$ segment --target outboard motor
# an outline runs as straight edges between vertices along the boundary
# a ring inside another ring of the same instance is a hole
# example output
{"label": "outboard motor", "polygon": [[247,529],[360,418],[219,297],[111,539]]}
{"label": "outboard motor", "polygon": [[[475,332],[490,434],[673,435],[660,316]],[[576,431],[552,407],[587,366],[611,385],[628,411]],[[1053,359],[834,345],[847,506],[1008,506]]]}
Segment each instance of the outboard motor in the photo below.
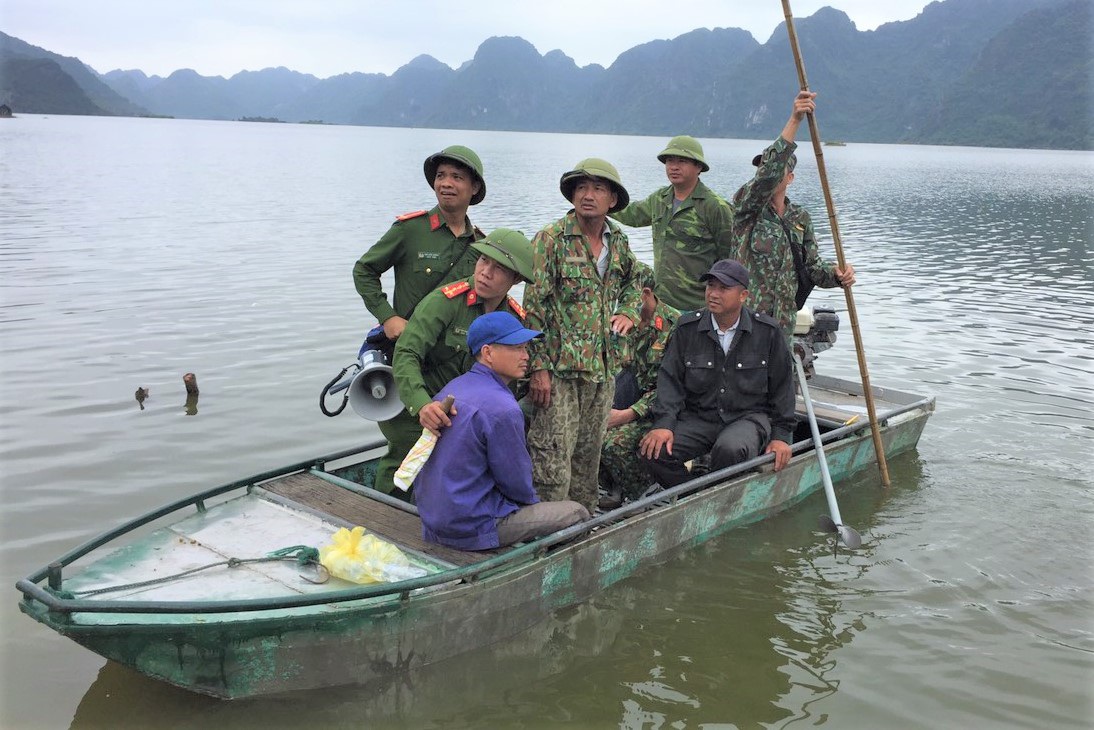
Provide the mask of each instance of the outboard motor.
{"label": "outboard motor", "polygon": [[840,320],[834,308],[820,306],[812,309],[804,308],[798,312],[793,338],[793,349],[798,355],[808,376],[814,374],[813,361],[818,353],[831,348],[835,343]]}

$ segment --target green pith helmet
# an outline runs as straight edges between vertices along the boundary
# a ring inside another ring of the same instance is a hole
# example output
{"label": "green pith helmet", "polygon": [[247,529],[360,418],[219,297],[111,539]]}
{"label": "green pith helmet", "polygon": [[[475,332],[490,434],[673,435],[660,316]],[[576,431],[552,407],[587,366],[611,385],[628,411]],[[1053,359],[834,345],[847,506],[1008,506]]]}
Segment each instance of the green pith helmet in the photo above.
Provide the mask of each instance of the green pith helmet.
{"label": "green pith helmet", "polygon": [[624,209],[629,203],[629,194],[622,184],[618,171],[611,163],[599,158],[588,158],[576,164],[573,170],[563,174],[560,181],[560,190],[566,200],[572,203],[574,189],[578,181],[585,178],[602,179],[609,181],[614,188],[617,198],[617,204],[608,211],[615,212]]}
{"label": "green pith helmet", "polygon": [[455,162],[471,170],[480,186],[478,192],[471,197],[470,205],[475,205],[479,203],[485,198],[486,186],[483,174],[483,166],[479,157],[474,151],[467,147],[459,145],[452,145],[426,158],[424,162],[424,173],[427,181],[432,189],[437,169],[442,162]]}
{"label": "green pith helmet", "polygon": [[695,138],[685,135],[673,137],[664,149],[656,158],[664,164],[666,157],[673,156],[690,159],[699,163],[703,173],[710,169],[704,158],[703,146]]}
{"label": "green pith helmet", "polygon": [[503,228],[497,228],[483,239],[471,244],[471,248],[481,254],[487,256],[515,272],[526,281],[531,282],[533,273],[533,251],[530,241],[519,231]]}

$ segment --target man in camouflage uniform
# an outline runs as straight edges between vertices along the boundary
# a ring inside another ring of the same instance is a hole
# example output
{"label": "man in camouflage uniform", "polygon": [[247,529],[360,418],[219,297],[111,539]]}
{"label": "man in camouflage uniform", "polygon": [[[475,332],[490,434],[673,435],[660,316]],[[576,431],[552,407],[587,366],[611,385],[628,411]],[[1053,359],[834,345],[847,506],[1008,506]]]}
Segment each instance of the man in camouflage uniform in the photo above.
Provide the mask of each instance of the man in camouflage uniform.
{"label": "man in camouflage uniform", "polygon": [[698,279],[715,261],[732,256],[732,207],[700,181],[700,174],[710,169],[704,158],[702,145],[691,136],[676,136],[656,158],[665,165],[666,176],[671,184],[659,189],[644,200],[632,203],[611,217],[625,225],[637,227],[652,226],[655,276],[657,280],[656,293],[668,305],[682,311],[695,310],[704,307],[704,289]]}
{"label": "man in camouflage uniform", "polygon": [[467,345],[468,328],[478,316],[493,311],[509,312],[524,318],[524,309],[507,294],[516,281],[530,279],[532,270],[532,245],[521,232],[506,229],[496,229],[484,239],[470,245],[478,258],[473,275],[430,292],[421,300],[396,343],[393,373],[400,397],[407,409],[385,423],[390,447],[377,469],[376,487],[390,493],[394,473],[425,427],[436,431],[451,424],[449,417],[433,398],[445,384],[470,370],[475,360]]}
{"label": "man in camouflage uniform", "polygon": [[815,108],[814,93],[802,91],[796,97],[792,113],[779,138],[752,162],[758,168],[754,178],[739,189],[734,197],[735,214],[733,228],[736,259],[750,271],[752,278],[752,303],[756,311],[771,315],[779,324],[788,339],[792,336],[797,312],[804,304],[810,290],[815,286],[826,288],[851,285],[855,282],[854,269],[849,263],[845,270],[820,258],[810,216],[803,208],[790,202],[786,195],[787,186],[793,181],[796,162],[794,139],[803,118]]}
{"label": "man in camouflage uniform", "polygon": [[611,346],[612,337],[626,338],[639,318],[640,294],[636,281],[636,262],[626,237],[606,216],[625,207],[630,199],[614,166],[604,160],[592,158],[581,161],[560,179],[560,192],[574,207],[564,217],[541,230],[533,239],[534,275],[525,292],[526,326],[544,332],[545,338],[531,342],[530,397],[534,407],[528,441],[533,463],[533,482],[541,499],[551,501],[571,499],[594,511],[597,499],[597,482],[601,445],[614,393],[614,377],[622,365],[616,348]]}
{"label": "man in camouflage uniform", "polygon": [[633,357],[629,368],[636,380],[638,399],[630,404],[617,403],[611,411],[601,452],[600,481],[609,491],[609,496],[600,502],[603,509],[614,508],[624,499],[634,500],[640,496],[649,482],[648,474],[637,457],[637,451],[640,440],[651,427],[650,410],[656,395],[657,378],[661,360],[670,334],[679,316],[679,312],[658,299],[653,290],[655,283],[654,273],[646,264],[638,263],[642,288],[642,304],[639,323],[634,334]]}
{"label": "man in camouflage uniform", "polygon": [[[467,215],[467,208],[482,201],[486,193],[482,163],[476,153],[467,147],[453,145],[426,158],[423,165],[425,178],[436,194],[437,205],[428,211],[421,210],[400,215],[387,233],[356,262],[353,272],[355,286],[369,311],[383,327],[384,334],[391,340],[398,340],[412,312],[425,295],[444,283],[469,277],[474,271],[478,255],[469,246],[484,236],[471,222]],[[390,493],[394,487],[393,476],[404,456],[390,453],[380,460],[375,486],[381,490]],[[390,444],[405,438],[405,433],[414,420],[397,418],[377,424]],[[394,267],[394,292],[390,304],[382,289],[380,276]]]}

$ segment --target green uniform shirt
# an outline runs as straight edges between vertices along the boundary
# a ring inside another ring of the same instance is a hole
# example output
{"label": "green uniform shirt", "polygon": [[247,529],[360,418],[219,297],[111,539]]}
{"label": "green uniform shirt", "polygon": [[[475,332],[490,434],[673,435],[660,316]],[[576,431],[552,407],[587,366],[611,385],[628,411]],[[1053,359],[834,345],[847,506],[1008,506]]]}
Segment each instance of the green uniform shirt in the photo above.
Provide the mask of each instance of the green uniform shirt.
{"label": "green uniform shirt", "polygon": [[674,190],[671,185],[661,188],[644,200],[634,202],[611,216],[627,226],[641,227],[652,226],[655,277],[657,297],[679,310],[696,310],[705,306],[705,285],[698,279],[718,260],[732,257],[734,251],[732,245],[733,207],[700,181],[692,192],[673,212]]}
{"label": "green uniform shirt", "polygon": [[[382,323],[393,316],[408,317],[409,313],[428,292],[441,284],[468,277],[473,274],[478,254],[466,245],[485,236],[465,218],[464,234],[457,238],[448,227],[437,206],[428,212],[420,211],[397,217],[395,225],[355,263],[353,274],[355,286],[369,311]],[[393,267],[395,274],[393,302],[389,303],[381,287],[380,276]],[[459,259],[450,267],[453,261],[461,253]]]}
{"label": "green uniform shirt", "polygon": [[534,257],[533,280],[525,288],[526,327],[545,332],[543,338],[529,342],[530,362],[529,371],[546,370],[559,377],[578,378],[594,382],[606,382],[615,376],[624,361],[619,348],[611,346],[610,318],[615,314],[625,314],[637,323],[641,297],[637,276],[637,260],[629,248],[627,237],[611,219],[604,221],[608,235],[609,258],[607,272],[601,280],[587,240],[578,226],[575,213],[571,210],[567,215],[538,232],[532,242]]}
{"label": "green uniform shirt", "polygon": [[766,149],[754,178],[739,189],[734,197],[735,206],[734,233],[735,258],[749,270],[751,280],[749,306],[774,318],[789,338],[793,333],[797,308],[794,302],[799,283],[791,245],[799,251],[807,275],[816,286],[827,288],[840,286],[835,274],[835,265],[820,258],[809,212],[788,201],[784,215],[781,219],[770,204],[773,192],[784,177],[787,162],[797,145],[780,138]]}
{"label": "green uniform shirt", "polygon": [[[413,416],[436,395],[446,383],[470,370],[475,360],[467,346],[467,334],[470,323],[486,312],[475,291],[473,276],[461,281],[454,282],[426,295],[415,310],[402,334],[396,341],[393,372],[400,398]],[[524,313],[519,304],[510,297],[502,301],[495,311],[506,311],[523,318]]]}

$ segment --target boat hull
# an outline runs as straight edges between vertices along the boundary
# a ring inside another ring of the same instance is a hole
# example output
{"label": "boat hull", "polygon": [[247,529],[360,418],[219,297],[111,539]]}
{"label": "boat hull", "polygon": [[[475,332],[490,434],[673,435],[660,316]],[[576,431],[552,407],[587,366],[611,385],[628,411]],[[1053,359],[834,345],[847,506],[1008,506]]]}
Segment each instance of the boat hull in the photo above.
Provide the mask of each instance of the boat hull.
{"label": "boat hull", "polygon": [[[791,507],[821,487],[821,472],[815,455],[806,452],[777,473],[767,467],[715,482],[698,492],[675,498],[553,549],[525,550],[523,560],[504,563],[468,578],[423,590],[337,603],[230,614],[204,613],[87,613],[54,611],[26,593],[20,607],[25,613],[93,651],[144,674],[193,691],[224,698],[239,698],[391,679],[475,648],[510,638],[546,619],[552,611],[583,601],[642,568],[743,525],[756,522]],[[837,484],[859,471],[877,467],[869,430],[865,428],[825,447],[830,471]],[[915,448],[930,413],[929,405],[891,418],[881,431],[888,459]]]}

